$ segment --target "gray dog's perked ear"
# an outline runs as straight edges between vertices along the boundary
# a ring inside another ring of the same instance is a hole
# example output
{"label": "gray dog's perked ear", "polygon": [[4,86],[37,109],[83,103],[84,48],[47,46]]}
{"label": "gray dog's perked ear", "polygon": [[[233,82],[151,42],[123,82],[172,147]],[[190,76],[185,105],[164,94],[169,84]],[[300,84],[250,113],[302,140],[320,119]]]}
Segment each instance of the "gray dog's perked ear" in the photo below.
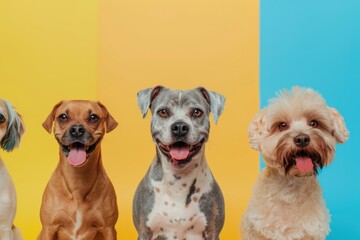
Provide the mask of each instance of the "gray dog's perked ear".
{"label": "gray dog's perked ear", "polygon": [[212,114],[215,124],[217,124],[219,116],[220,116],[224,109],[224,107],[226,99],[224,96],[218,93],[211,91],[208,90],[202,87],[198,87],[197,90],[199,90],[210,106],[210,111],[211,109]]}
{"label": "gray dog's perked ear", "polygon": [[137,102],[143,116],[144,119],[146,115],[148,110],[150,107],[152,102],[158,95],[161,90],[161,89],[165,88],[162,86],[155,86],[157,87],[144,89],[137,93]]}

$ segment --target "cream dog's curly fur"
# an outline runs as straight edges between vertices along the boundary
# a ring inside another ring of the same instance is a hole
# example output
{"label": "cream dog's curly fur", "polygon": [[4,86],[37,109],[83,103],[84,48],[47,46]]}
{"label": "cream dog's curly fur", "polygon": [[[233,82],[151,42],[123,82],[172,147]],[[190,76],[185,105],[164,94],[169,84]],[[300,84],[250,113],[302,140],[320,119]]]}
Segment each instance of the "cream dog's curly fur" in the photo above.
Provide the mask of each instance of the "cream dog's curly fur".
{"label": "cream dog's curly fur", "polygon": [[292,92],[284,91],[279,93],[277,98],[273,99],[268,107],[266,107],[257,114],[249,127],[249,138],[251,147],[257,150],[261,153],[266,164],[265,168],[261,173],[255,186],[253,194],[242,222],[242,232],[244,240],[324,240],[330,231],[329,224],[330,216],[323,199],[321,189],[316,177],[318,170],[331,163],[334,157],[336,143],[344,143],[349,136],[343,119],[336,109],[328,107],[322,97],[310,88],[293,87]]}

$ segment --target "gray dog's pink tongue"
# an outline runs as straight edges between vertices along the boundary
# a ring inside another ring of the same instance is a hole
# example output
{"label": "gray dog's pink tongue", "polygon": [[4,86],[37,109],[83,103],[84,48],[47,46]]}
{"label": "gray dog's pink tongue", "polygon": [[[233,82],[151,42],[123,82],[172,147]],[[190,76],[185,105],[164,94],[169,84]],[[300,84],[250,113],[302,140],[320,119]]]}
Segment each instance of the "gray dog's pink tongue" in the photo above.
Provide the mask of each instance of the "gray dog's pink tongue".
{"label": "gray dog's pink tongue", "polygon": [[185,145],[183,146],[172,146],[170,150],[170,154],[173,159],[178,160],[186,160],[190,152],[189,150],[189,146],[185,146]]}
{"label": "gray dog's pink tongue", "polygon": [[67,159],[70,164],[74,166],[78,166],[83,164],[86,160],[86,153],[84,148],[72,148],[70,151],[68,156]]}
{"label": "gray dog's pink tongue", "polygon": [[312,161],[311,158],[307,157],[296,157],[296,166],[299,170],[304,172],[308,172],[312,171],[314,166]]}

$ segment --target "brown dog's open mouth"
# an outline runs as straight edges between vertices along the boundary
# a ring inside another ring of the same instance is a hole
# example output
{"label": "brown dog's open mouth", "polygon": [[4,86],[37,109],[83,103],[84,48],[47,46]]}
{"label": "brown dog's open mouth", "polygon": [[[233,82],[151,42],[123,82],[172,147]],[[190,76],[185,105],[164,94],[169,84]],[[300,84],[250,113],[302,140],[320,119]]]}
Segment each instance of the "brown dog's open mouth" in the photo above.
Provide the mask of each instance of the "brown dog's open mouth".
{"label": "brown dog's open mouth", "polygon": [[166,145],[157,140],[158,145],[160,149],[168,158],[171,163],[174,167],[180,168],[189,163],[194,156],[199,152],[202,146],[206,139],[202,139],[200,142],[194,145],[190,145],[182,141],[176,142],[170,145]]}
{"label": "brown dog's open mouth", "polygon": [[80,142],[75,142],[69,145],[62,145],[62,149],[69,163],[70,164],[74,166],[79,166],[83,165],[86,161],[88,155],[94,151],[98,142],[92,145],[88,146],[87,146]]}

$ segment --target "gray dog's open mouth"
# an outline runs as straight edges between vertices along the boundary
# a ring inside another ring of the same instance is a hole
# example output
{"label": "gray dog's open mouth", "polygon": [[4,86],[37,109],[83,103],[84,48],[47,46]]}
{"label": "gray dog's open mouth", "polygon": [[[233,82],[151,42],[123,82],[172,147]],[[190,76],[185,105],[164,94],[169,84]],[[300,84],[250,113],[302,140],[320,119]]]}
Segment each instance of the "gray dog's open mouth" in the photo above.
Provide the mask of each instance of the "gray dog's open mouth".
{"label": "gray dog's open mouth", "polygon": [[69,163],[74,166],[80,166],[84,164],[88,155],[94,151],[99,141],[95,142],[97,143],[87,146],[80,142],[75,142],[71,144],[67,145],[62,144],[62,149]]}
{"label": "gray dog's open mouth", "polygon": [[200,142],[194,145],[190,145],[182,141],[176,142],[170,145],[166,145],[157,140],[158,145],[160,149],[168,158],[174,167],[181,167],[185,165],[190,162],[193,157],[198,154],[202,146],[206,139],[202,139]]}

